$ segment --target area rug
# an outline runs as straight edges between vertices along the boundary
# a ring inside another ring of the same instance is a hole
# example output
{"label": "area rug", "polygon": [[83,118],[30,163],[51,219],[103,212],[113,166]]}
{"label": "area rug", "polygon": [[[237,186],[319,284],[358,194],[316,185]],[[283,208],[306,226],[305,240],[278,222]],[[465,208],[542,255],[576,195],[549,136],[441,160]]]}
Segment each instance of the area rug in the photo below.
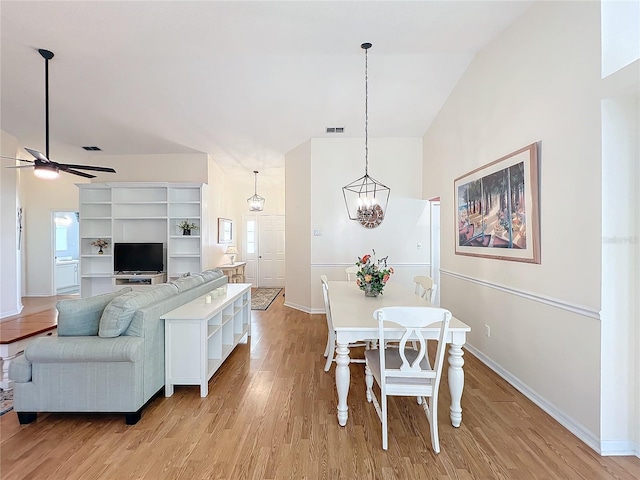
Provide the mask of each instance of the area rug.
{"label": "area rug", "polygon": [[278,295],[282,289],[280,288],[258,288],[252,292],[252,310],[267,310],[267,309]]}
{"label": "area rug", "polygon": [[5,414],[13,409],[13,390],[3,391],[5,390],[0,389],[0,416]]}

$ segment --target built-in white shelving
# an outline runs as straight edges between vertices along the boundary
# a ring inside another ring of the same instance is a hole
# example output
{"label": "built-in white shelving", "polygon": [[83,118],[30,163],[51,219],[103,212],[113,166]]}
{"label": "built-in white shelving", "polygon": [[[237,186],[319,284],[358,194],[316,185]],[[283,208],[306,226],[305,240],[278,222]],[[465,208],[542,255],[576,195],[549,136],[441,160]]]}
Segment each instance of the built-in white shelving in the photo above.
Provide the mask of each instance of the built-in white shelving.
{"label": "built-in white shelving", "polygon": [[[160,242],[164,244],[164,271],[168,280],[177,278],[188,272],[200,272],[207,265],[203,246],[207,240],[206,216],[203,208],[207,184],[138,182],[117,183],[78,184],[80,192],[80,275],[81,293],[83,297],[109,292],[120,286],[115,280],[113,261],[113,244],[125,242]],[[199,229],[191,231],[194,235],[183,235],[177,224],[184,220],[196,224]],[[107,241],[109,245],[101,255],[91,243],[100,238]]]}

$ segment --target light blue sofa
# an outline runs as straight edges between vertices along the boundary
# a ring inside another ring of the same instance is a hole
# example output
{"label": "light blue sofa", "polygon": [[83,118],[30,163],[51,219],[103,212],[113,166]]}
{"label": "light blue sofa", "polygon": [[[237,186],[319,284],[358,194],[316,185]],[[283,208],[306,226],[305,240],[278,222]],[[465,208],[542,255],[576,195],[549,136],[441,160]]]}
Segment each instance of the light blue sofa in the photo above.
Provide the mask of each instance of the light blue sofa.
{"label": "light blue sofa", "polygon": [[10,365],[9,376],[14,382],[14,408],[21,424],[30,423],[37,418],[37,412],[124,412],[127,425],[136,424],[140,418],[143,406],[163,388],[165,379],[164,342],[164,323],[160,316],[227,283],[227,278],[218,268],[181,278],[169,283],[153,286],[143,291],[132,291],[129,287],[113,293],[75,300],[58,301],[58,337],[37,338],[27,346],[24,354],[16,358]]}

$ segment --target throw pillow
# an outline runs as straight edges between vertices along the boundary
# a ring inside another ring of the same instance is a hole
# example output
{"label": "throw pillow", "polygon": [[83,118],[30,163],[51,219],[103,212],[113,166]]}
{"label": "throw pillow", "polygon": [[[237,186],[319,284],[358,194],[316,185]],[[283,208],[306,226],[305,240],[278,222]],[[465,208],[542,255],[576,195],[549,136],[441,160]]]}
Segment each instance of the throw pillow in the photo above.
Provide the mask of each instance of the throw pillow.
{"label": "throw pillow", "polygon": [[105,308],[100,319],[98,336],[108,338],[117,337],[124,333],[129,326],[135,312],[134,305],[135,298],[141,294],[137,291],[132,291],[113,299]]}
{"label": "throw pillow", "polygon": [[115,298],[131,291],[131,287],[125,287],[118,291],[94,296],[81,299],[63,300],[57,302],[56,307],[58,311],[58,323],[57,332],[58,336],[94,336],[98,335],[100,319],[106,306]]}
{"label": "throw pillow", "polygon": [[174,285],[168,284],[160,284],[141,291],[131,292],[114,299],[105,309],[100,320],[99,333],[100,337],[110,338],[119,336],[125,333],[129,327],[131,323],[136,311],[140,309],[161,301],[177,294],[177,289]]}

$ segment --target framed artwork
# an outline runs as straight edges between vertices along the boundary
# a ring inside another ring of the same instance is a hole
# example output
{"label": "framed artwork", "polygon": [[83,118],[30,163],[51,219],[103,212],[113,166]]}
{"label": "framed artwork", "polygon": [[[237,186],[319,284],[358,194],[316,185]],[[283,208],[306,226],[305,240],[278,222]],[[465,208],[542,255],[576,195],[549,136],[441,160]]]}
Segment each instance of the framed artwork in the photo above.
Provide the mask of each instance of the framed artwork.
{"label": "framed artwork", "polygon": [[218,218],[218,243],[231,243],[233,240],[233,221],[229,219],[223,218]]}
{"label": "framed artwork", "polygon": [[540,259],[538,159],[537,144],[534,143],[468,173],[454,180],[455,213],[456,217],[455,254],[540,264]]}

